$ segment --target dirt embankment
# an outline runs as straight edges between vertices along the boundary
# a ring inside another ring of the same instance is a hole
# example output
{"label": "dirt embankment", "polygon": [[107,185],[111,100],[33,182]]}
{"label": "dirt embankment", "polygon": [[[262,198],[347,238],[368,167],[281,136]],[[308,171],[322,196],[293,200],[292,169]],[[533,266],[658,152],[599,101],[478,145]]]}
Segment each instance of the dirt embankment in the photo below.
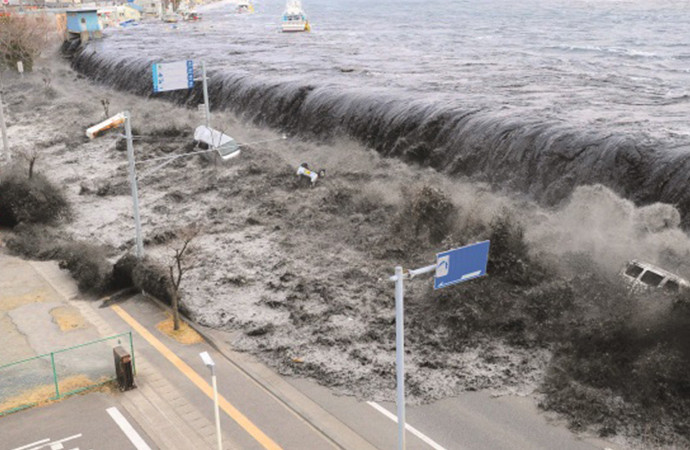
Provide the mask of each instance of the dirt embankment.
{"label": "dirt embankment", "polygon": [[[112,261],[132,249],[134,236],[124,147],[116,132],[93,141],[83,138],[85,128],[122,109],[132,111],[146,253],[169,264],[177,230],[194,223],[201,228],[190,257],[194,267],[182,282],[183,304],[196,321],[234,333],[234,347],[257,354],[282,373],[308,376],[341,391],[374,400],[394,397],[394,317],[393,286],[387,280],[396,265],[412,268],[433,263],[435,252],[483,239],[493,240],[488,278],[433,292],[430,280],[417,279],[406,284],[407,378],[410,401],[429,401],[466,390],[489,389],[495,393],[531,393],[542,386],[545,406],[567,413],[573,397],[580,402],[571,425],[578,427],[594,425],[601,434],[643,435],[651,425],[661,431],[648,438],[650,443],[688,442],[688,353],[679,337],[687,316],[684,299],[662,297],[650,313],[648,298],[628,297],[615,274],[628,258],[639,257],[689,273],[690,240],[678,227],[681,219],[671,207],[659,205],[638,209],[601,187],[583,187],[557,209],[543,210],[528,202],[466,180],[455,180],[387,158],[347,141],[307,143],[241,124],[229,114],[214,114],[213,125],[247,144],[239,158],[223,163],[211,153],[182,158],[152,173],[153,158],[192,151],[192,129],[202,121],[199,113],[154,100],[145,100],[89,83],[60,64],[54,64],[52,88],[46,88],[39,78],[6,79],[10,137],[15,152],[39,149],[36,169],[64,187],[73,209],[72,221],[59,224],[57,234],[100,243]],[[328,174],[313,187],[299,181],[294,171],[304,161]],[[638,388],[648,383],[659,389],[641,398]],[[669,368],[656,379],[651,370],[666,363]]]}

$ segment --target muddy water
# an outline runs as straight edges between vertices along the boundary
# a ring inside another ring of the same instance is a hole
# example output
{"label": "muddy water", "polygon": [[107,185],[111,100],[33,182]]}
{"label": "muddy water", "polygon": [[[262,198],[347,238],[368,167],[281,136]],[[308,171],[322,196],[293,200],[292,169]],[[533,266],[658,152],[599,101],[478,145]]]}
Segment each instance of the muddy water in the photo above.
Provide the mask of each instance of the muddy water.
{"label": "muddy water", "polygon": [[[234,15],[227,1],[205,7],[200,23],[154,24],[107,32],[105,40],[91,44],[73,60],[76,68],[96,79],[145,95],[151,95],[150,62],[188,58],[206,60],[210,68],[212,104],[219,108],[230,108],[259,123],[318,137],[346,134],[387,155],[394,155],[453,174],[469,174],[508,189],[526,192],[543,203],[553,204],[568,196],[576,185],[600,182],[639,204],[661,201],[677,205],[687,227],[690,213],[690,190],[686,189],[690,170],[690,123],[687,119],[690,77],[689,7],[686,2],[666,0],[592,1],[539,0],[470,2],[416,1],[311,0],[303,3],[313,25],[313,32],[287,35],[278,31],[283,2],[279,0],[258,1],[255,15]],[[193,106],[200,101],[200,89],[168,95]]]}

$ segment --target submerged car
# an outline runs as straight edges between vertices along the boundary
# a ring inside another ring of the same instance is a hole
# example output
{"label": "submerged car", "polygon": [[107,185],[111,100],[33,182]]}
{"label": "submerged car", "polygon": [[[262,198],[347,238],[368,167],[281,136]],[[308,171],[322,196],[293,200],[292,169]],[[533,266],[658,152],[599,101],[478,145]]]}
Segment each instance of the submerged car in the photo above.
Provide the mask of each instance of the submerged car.
{"label": "submerged car", "polygon": [[679,276],[651,264],[632,259],[627,265],[622,274],[626,280],[630,283],[632,290],[658,288],[671,293],[678,292],[681,290],[690,289],[690,282]]}

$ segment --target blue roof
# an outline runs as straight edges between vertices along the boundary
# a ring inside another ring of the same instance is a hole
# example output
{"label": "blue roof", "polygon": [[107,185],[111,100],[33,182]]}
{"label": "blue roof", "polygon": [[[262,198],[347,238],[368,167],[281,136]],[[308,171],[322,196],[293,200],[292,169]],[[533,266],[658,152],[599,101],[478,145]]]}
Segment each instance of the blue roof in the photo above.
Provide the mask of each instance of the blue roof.
{"label": "blue roof", "polygon": [[143,7],[140,6],[133,3],[128,3],[130,4],[124,5],[136,10],[140,12],[143,12]]}

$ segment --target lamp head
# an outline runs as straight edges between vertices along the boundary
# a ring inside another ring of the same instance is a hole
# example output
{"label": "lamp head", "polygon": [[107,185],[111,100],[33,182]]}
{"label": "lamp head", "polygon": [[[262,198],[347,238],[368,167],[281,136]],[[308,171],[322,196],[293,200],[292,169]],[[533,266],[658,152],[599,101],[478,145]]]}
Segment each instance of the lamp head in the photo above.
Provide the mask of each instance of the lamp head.
{"label": "lamp head", "polygon": [[205,351],[206,352],[202,352],[199,354],[202,360],[207,367],[212,368],[216,365],[215,364],[209,353]]}

